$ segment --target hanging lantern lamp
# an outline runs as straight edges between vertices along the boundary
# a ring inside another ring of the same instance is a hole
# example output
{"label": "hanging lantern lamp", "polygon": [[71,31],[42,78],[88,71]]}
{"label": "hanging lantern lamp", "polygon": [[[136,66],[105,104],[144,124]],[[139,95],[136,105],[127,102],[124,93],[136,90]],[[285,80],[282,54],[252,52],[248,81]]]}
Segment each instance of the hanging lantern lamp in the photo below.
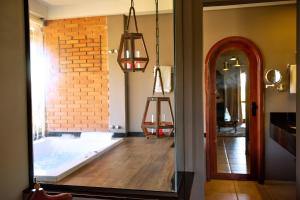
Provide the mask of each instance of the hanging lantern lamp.
{"label": "hanging lantern lamp", "polygon": [[[120,45],[118,51],[118,56],[117,61],[121,68],[124,72],[131,72],[140,71],[144,72],[146,68],[149,61],[149,57],[148,54],[143,35],[142,33],[139,33],[137,23],[134,5],[134,1],[132,0],[131,1],[131,5],[127,22],[125,29],[125,32],[122,34],[121,39]],[[135,27],[136,32],[129,32],[129,27],[130,23],[131,15],[133,15]]]}
{"label": "hanging lantern lamp", "polygon": [[160,68],[159,57],[159,27],[158,4],[158,0],[155,0],[156,8],[156,64],[155,69],[154,82],[152,94],[153,96],[147,98],[145,109],[141,125],[144,134],[148,139],[152,135],[156,135],[156,137],[162,137],[166,135],[169,136],[173,136],[174,126],[174,117],[171,104],[171,101],[169,97],[154,97],[155,93],[156,81],[159,81],[161,86],[163,95],[165,94],[163,85],[162,76]]}
{"label": "hanging lantern lamp", "polygon": [[[170,98],[168,97],[148,97],[147,100],[145,110],[141,127],[143,131],[148,140],[148,138],[153,135],[156,135],[156,137],[161,137],[166,135],[169,136],[173,136],[174,126],[174,117],[171,105]],[[155,109],[150,109],[151,104],[154,104],[151,106]]]}

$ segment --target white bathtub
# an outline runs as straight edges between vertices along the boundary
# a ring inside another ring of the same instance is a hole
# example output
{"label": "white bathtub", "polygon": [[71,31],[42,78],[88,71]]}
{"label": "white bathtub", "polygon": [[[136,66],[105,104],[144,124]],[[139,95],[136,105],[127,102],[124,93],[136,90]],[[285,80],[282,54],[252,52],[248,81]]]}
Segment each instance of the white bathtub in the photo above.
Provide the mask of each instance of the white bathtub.
{"label": "white bathtub", "polygon": [[124,140],[120,138],[112,138],[112,133],[106,132],[107,133],[99,132],[82,132],[79,138],[72,135],[64,135],[61,137],[48,137],[35,141],[33,145],[34,155],[34,175],[38,181],[47,182],[57,182],[84,165],[90,162],[104,153],[121,143]]}

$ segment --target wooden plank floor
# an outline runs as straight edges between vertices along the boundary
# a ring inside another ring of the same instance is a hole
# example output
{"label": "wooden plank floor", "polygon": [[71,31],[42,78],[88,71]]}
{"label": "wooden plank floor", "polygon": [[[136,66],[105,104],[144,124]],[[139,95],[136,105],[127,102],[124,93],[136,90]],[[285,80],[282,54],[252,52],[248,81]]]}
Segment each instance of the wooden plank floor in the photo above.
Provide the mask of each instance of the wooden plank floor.
{"label": "wooden plank floor", "polygon": [[173,142],[174,138],[152,138],[148,139],[141,137],[135,138],[125,138],[125,141],[112,150],[71,174],[59,182],[57,184],[86,186],[131,189],[148,190],[161,191],[171,191],[171,179],[173,175],[175,167],[175,163],[174,148],[170,147]]}

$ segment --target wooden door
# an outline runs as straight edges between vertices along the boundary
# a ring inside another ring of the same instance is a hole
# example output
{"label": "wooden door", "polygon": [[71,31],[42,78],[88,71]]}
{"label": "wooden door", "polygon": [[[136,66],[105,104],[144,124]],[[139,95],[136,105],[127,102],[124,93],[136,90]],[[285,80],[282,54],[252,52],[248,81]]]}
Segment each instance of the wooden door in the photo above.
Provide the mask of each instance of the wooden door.
{"label": "wooden door", "polygon": [[[234,36],[223,39],[215,44],[210,50],[207,55],[205,63],[205,81],[206,103],[206,125],[207,139],[206,143],[207,163],[207,178],[236,179],[258,180],[259,182],[263,182],[264,178],[264,131],[263,84],[263,66],[261,53],[253,42],[245,38],[237,36]],[[216,60],[222,53],[234,49],[242,51],[247,57],[249,62],[249,84],[250,94],[248,99],[250,108],[249,119],[249,135],[248,135],[250,150],[250,174],[235,174],[217,173],[216,131],[216,78]]]}

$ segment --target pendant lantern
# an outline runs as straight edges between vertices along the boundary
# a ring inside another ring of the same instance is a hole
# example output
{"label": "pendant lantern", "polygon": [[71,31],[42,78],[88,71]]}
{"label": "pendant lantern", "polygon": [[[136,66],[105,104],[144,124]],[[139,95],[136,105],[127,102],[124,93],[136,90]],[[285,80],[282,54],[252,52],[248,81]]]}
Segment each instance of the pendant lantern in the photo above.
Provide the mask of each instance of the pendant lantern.
{"label": "pendant lantern", "polygon": [[[118,57],[117,59],[118,63],[123,71],[126,72],[142,71],[144,72],[146,68],[149,61],[149,57],[148,54],[143,35],[142,33],[139,33],[137,23],[135,11],[134,4],[133,0],[131,0],[131,5],[127,22],[125,29],[125,31],[122,35],[120,44],[118,52]],[[136,32],[129,32],[129,27],[130,23],[131,15],[133,15]]]}
{"label": "pendant lantern", "polygon": [[[156,6],[156,62],[154,80],[153,91],[153,96],[147,98],[146,105],[141,126],[145,136],[148,138],[152,135],[156,135],[158,137],[165,136],[163,135],[173,136],[174,124],[174,117],[172,109],[171,102],[169,97],[155,97],[154,94],[155,94],[156,80],[160,81],[160,85],[164,96],[164,90],[162,78],[161,71],[159,67],[159,29],[158,6],[158,0],[155,0]],[[150,106],[153,104],[155,106]]]}
{"label": "pendant lantern", "polygon": [[[170,99],[169,97],[148,97],[147,100],[145,110],[141,127],[144,133],[144,134],[148,139],[150,135],[155,135],[158,137],[164,136],[165,135],[169,136],[173,136],[174,124],[174,118],[172,109]],[[153,108],[155,114],[152,114],[150,107],[152,103],[154,106],[154,110],[152,105],[152,110]],[[167,119],[168,116],[166,115],[167,111],[170,116],[168,117],[171,119]]]}

